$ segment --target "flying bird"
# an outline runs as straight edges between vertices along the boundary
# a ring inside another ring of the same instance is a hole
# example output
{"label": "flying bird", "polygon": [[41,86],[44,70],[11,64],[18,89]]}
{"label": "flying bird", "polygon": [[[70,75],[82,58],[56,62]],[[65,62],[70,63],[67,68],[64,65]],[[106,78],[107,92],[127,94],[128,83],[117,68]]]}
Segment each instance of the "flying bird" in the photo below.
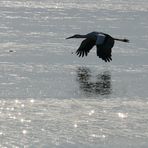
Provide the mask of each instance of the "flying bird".
{"label": "flying bird", "polygon": [[85,38],[82,42],[80,46],[77,50],[76,53],[79,57],[83,57],[88,55],[89,51],[96,45],[97,51],[97,56],[106,62],[110,62],[112,59],[112,54],[111,54],[113,46],[114,46],[115,40],[117,41],[128,42],[129,42],[129,40],[125,38],[124,39],[114,38],[108,34],[100,32],[92,32],[85,35],[82,35],[76,34],[65,39],[78,38]]}

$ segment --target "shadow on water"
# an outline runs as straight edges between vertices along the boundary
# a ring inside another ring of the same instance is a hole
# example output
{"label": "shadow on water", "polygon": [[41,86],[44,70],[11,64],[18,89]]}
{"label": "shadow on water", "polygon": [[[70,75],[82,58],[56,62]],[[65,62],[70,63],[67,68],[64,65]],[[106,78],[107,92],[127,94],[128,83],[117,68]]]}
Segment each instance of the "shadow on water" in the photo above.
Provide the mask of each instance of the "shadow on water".
{"label": "shadow on water", "polygon": [[95,76],[93,76],[89,68],[83,67],[79,67],[77,70],[77,80],[79,84],[80,91],[85,95],[89,97],[89,96],[98,95],[110,95],[112,93],[111,76],[110,72],[109,71],[105,71]]}

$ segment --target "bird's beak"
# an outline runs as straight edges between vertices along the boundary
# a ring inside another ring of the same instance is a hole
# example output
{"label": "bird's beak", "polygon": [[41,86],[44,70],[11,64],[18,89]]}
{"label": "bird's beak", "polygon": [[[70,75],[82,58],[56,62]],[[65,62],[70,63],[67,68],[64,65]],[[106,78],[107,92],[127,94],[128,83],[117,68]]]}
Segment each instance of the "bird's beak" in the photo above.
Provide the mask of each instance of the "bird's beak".
{"label": "bird's beak", "polygon": [[66,39],[70,39],[74,37],[75,36],[69,36],[71,37],[67,37]]}

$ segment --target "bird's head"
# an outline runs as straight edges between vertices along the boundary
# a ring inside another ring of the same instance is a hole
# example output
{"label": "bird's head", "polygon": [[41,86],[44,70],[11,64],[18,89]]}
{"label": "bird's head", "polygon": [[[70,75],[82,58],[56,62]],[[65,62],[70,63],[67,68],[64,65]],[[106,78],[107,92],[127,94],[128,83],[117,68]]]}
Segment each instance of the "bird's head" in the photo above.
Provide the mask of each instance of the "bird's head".
{"label": "bird's head", "polygon": [[84,38],[84,35],[74,34],[76,35],[71,36],[65,39],[77,38]]}

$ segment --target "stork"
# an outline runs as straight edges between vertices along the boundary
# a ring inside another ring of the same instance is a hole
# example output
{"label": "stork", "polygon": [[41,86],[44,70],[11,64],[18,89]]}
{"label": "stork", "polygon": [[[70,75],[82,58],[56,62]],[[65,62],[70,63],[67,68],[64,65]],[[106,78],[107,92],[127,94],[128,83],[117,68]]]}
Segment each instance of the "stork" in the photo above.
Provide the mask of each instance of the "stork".
{"label": "stork", "polygon": [[112,54],[111,54],[113,46],[114,46],[115,41],[128,42],[129,42],[129,40],[125,38],[124,39],[114,38],[108,34],[100,32],[93,32],[89,33],[85,35],[76,34],[65,39],[78,38],[85,38],[82,42],[79,48],[77,49],[76,54],[80,57],[84,57],[84,55],[87,56],[90,50],[96,45],[97,49],[97,56],[106,62],[110,62],[112,59]]}

